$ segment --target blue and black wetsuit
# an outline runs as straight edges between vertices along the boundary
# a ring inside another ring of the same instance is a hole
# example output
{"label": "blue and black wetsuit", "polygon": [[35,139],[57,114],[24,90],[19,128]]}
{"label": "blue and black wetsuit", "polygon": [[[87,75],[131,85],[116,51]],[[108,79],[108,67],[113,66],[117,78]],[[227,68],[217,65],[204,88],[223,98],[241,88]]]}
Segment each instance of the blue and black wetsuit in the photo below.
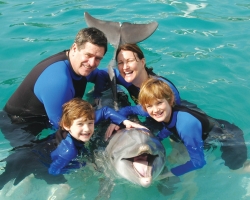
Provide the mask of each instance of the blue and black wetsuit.
{"label": "blue and black wetsuit", "polygon": [[[115,69],[114,70],[116,78],[116,83],[125,87],[128,91],[132,99],[135,103],[136,104],[138,104],[138,97],[140,90],[141,89],[137,87],[131,83],[126,82],[122,76],[120,75],[119,70]],[[176,104],[179,105],[181,104],[181,100],[179,92],[175,85],[169,80],[168,79],[164,77],[158,76],[151,70],[147,68],[146,68],[148,75],[153,76],[154,76],[168,84],[170,88],[171,88],[174,94]],[[128,106],[130,107],[126,107],[126,109],[121,108],[119,111],[119,113],[126,117],[132,115],[133,113],[134,106]],[[136,105],[135,107],[137,107],[136,109],[140,110],[140,115],[144,116],[148,116],[148,114],[144,111],[140,105]],[[102,79],[104,79],[107,81],[111,80],[110,79],[108,74],[107,71],[103,70],[106,74],[104,72]],[[99,93],[101,92],[99,91],[98,91]]]}
{"label": "blue and black wetsuit", "polygon": [[[234,170],[242,167],[247,158],[247,150],[244,139],[242,131],[236,126],[226,121],[213,118],[198,110],[191,109],[184,106],[175,105],[173,109],[169,123],[163,123],[164,128],[156,136],[161,140],[169,136],[172,139],[177,142],[182,142],[186,147],[190,157],[190,161],[189,161],[184,164],[171,169],[171,171],[174,175],[179,176],[193,170],[198,169],[203,167],[206,163],[204,155],[204,143],[207,144],[215,140],[219,140],[221,144],[222,158],[225,162],[225,165]],[[130,109],[127,113],[139,115],[144,115],[140,108],[134,106],[134,109]]]}
{"label": "blue and black wetsuit", "polygon": [[5,105],[4,110],[8,113],[11,118],[13,123],[28,122],[32,121],[49,120],[52,125],[56,128],[58,128],[58,121],[60,120],[62,112],[62,105],[75,97],[79,97],[82,98],[84,94],[87,82],[92,82],[97,84],[95,95],[98,96],[98,94],[106,84],[100,77],[102,77],[103,71],[98,69],[94,70],[90,75],[86,77],[78,76],[73,70],[65,51],[63,51],[42,61],[35,66],[27,76]]}
{"label": "blue and black wetsuit", "polygon": [[[79,168],[85,164],[83,163],[78,163],[77,161],[73,161],[77,156],[79,152],[86,148],[84,148],[84,142],[74,139],[69,133],[65,131],[60,128],[56,133],[55,138],[56,136],[55,151],[54,149],[51,153],[52,164],[51,162],[49,169],[49,173],[55,175],[65,173],[67,173],[68,168],[74,166],[74,168]],[[100,121],[109,119],[114,123],[120,125],[126,118],[120,115],[112,109],[107,107],[105,107],[95,111],[95,124],[99,123]],[[70,166],[68,165],[73,162],[73,163],[75,163]]]}
{"label": "blue and black wetsuit", "polygon": [[[138,97],[140,89],[131,83],[126,82],[122,76],[120,75],[119,70],[115,69],[114,70],[116,78],[117,84],[124,86],[128,91],[133,101],[137,104],[138,104]],[[179,105],[181,100],[180,99],[179,91],[178,90],[174,84],[168,79],[164,77],[158,76],[151,70],[150,70],[147,68],[146,68],[148,75],[152,76],[156,76],[157,77],[169,85],[169,86],[172,90],[174,94],[176,103],[177,104]]]}
{"label": "blue and black wetsuit", "polygon": [[[138,97],[140,90],[141,89],[137,87],[131,83],[126,82],[122,76],[121,75],[118,69],[114,69],[114,71],[116,79],[116,83],[119,85],[121,85],[127,89],[131,98],[135,103],[136,104],[138,104]],[[174,94],[176,103],[178,106],[181,102],[181,100],[180,95],[178,90],[172,82],[168,79],[164,77],[158,76],[151,70],[147,68],[146,69],[146,70],[149,76],[153,76],[157,77],[169,85],[169,86],[172,90]],[[101,70],[103,71],[102,78],[104,80],[107,82],[111,81],[110,80],[107,70],[107,69],[105,70]],[[100,96],[100,94],[101,90],[96,91],[97,88],[95,88],[95,90],[96,96]]]}

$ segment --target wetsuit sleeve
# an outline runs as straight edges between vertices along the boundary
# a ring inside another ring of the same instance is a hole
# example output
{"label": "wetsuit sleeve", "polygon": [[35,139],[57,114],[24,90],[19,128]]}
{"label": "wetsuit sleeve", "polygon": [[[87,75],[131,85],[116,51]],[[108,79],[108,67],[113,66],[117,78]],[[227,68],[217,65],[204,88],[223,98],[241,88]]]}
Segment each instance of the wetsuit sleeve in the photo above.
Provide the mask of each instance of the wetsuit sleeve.
{"label": "wetsuit sleeve", "polygon": [[66,170],[63,170],[70,162],[73,159],[77,156],[77,151],[72,140],[68,135],[66,138],[67,139],[62,140],[61,142],[58,146],[51,154],[52,162],[48,170],[49,174],[56,175],[61,174],[66,172]]}
{"label": "wetsuit sleeve", "polygon": [[181,99],[179,93],[179,92],[175,86],[173,85],[174,84],[162,78],[157,78],[163,81],[168,84],[171,89],[172,90],[174,94],[175,100],[176,105],[180,105],[181,103]]}
{"label": "wetsuit sleeve", "polygon": [[[93,95],[94,95],[94,98],[99,98],[102,96],[102,92],[110,88],[109,82],[110,84],[110,78],[108,73],[108,69],[98,69],[98,68],[92,72],[91,73],[87,78],[88,82],[90,82],[95,83]],[[126,82],[120,74],[118,70],[116,69],[114,69],[115,79],[116,77],[116,83],[125,87],[126,88],[130,86],[131,84]]]}
{"label": "wetsuit sleeve", "polygon": [[95,124],[96,124],[103,120],[108,120],[108,119],[112,121],[114,123],[118,125],[122,123],[125,120],[127,120],[127,118],[121,115],[113,109],[110,108],[106,106],[96,111],[95,112]]}
{"label": "wetsuit sleeve", "polygon": [[107,71],[96,68],[94,71],[93,71],[86,77],[88,82],[91,82],[95,84],[94,89],[94,90],[93,94],[94,98],[100,98],[102,96],[102,92],[106,90],[109,86],[109,76],[107,72]]}
{"label": "wetsuit sleeve", "polygon": [[126,117],[133,115],[138,115],[146,117],[149,117],[149,114],[145,111],[143,109],[141,105],[137,105],[135,106],[127,106],[123,108],[122,108],[117,112],[120,114]]}
{"label": "wetsuit sleeve", "polygon": [[[65,61],[61,61],[53,64],[46,68],[43,72],[39,77],[35,84],[34,91],[35,94],[44,106],[49,119],[51,124],[56,128],[60,127],[59,126],[58,123],[60,120],[62,113],[62,105],[74,97],[74,89],[72,83],[70,82],[71,78],[70,79],[71,76],[67,70],[66,66]],[[63,67],[65,67],[65,71],[62,70]]]}
{"label": "wetsuit sleeve", "polygon": [[179,112],[177,116],[177,119],[176,128],[183,142],[186,147],[190,157],[190,161],[189,161],[184,164],[171,169],[171,171],[174,175],[179,176],[191,171],[201,168],[206,164],[203,148],[202,131],[202,126],[199,120],[194,117],[190,114],[185,112]]}

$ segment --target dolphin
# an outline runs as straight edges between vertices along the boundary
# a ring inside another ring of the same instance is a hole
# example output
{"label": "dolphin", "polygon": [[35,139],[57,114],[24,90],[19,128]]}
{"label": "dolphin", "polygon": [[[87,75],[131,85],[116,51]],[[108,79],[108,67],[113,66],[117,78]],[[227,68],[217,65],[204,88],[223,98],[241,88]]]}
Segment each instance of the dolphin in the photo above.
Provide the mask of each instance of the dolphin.
{"label": "dolphin", "polygon": [[132,128],[130,129],[122,129],[115,133],[110,140],[105,150],[105,154],[111,168],[115,171],[117,175],[137,185],[144,187],[149,187],[152,183],[160,174],[164,168],[166,161],[166,156],[165,149],[161,142],[148,130],[144,129]]}
{"label": "dolphin", "polygon": [[86,22],[89,27],[94,27],[100,30],[105,34],[107,38],[109,43],[115,48],[113,57],[109,63],[108,66],[108,71],[111,83],[111,87],[113,94],[114,99],[115,109],[118,110],[118,102],[116,82],[114,70],[113,70],[116,65],[115,57],[117,48],[122,44],[127,43],[137,43],[142,41],[152,35],[158,26],[158,23],[154,21],[148,24],[134,24],[127,22],[122,22],[124,23],[110,21],[100,20],[93,17],[88,13],[84,11],[84,17]]}

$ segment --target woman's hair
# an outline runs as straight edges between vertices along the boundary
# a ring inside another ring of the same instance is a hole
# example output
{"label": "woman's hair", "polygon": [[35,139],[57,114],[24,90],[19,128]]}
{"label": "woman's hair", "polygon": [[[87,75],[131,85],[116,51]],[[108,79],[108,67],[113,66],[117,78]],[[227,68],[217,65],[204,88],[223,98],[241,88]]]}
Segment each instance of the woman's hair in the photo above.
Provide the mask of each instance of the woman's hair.
{"label": "woman's hair", "polygon": [[74,120],[79,118],[83,118],[86,120],[94,120],[95,118],[95,111],[91,104],[79,98],[73,98],[73,99],[64,104],[63,105],[63,111],[61,120],[59,125],[63,128],[64,126],[69,127],[72,125]]}
{"label": "woman's hair", "polygon": [[[136,54],[137,56],[140,60],[144,58],[145,58],[143,53],[139,46],[136,44],[127,43],[120,45],[117,50],[116,52],[116,56],[115,58],[117,62],[118,53],[119,55],[120,51],[124,50],[125,51],[129,51],[133,52],[135,58],[136,60]],[[147,70],[147,73],[151,75],[155,75],[154,71],[153,73],[153,68],[148,68],[145,63],[145,67],[144,65],[146,72]]]}
{"label": "woman's hair", "polygon": [[80,30],[77,34],[74,42],[76,43],[78,50],[79,50],[84,47],[84,45],[88,42],[92,44],[96,45],[100,47],[104,47],[105,51],[104,50],[104,55],[107,51],[108,46],[108,42],[107,39],[104,33],[98,29],[97,29],[93,27],[88,27],[90,28],[85,28]]}
{"label": "woman's hair", "polygon": [[152,104],[155,100],[160,99],[166,99],[170,105],[173,104],[174,100],[174,95],[171,89],[168,84],[159,78],[153,77],[151,78],[149,78],[145,81],[143,83],[140,90],[138,100],[139,104],[143,107],[144,110],[146,110],[146,104]]}
{"label": "woman's hair", "polygon": [[[128,51],[130,51],[137,54],[137,56],[140,60],[144,58],[144,55],[142,51],[137,44],[133,44],[128,43],[124,44],[123,44],[119,46],[116,52],[116,56],[115,58],[117,62],[118,53],[119,54],[121,50]],[[136,56],[135,57],[136,59]]]}

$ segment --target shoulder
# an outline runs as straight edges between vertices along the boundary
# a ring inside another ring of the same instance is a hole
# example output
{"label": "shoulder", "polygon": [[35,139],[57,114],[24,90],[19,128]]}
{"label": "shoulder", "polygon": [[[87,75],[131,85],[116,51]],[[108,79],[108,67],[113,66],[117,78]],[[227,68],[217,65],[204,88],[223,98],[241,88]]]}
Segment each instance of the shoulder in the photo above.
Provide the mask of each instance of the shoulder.
{"label": "shoulder", "polygon": [[189,113],[184,111],[178,111],[177,115],[177,119],[176,124],[177,129],[189,130],[190,131],[196,128],[201,128],[201,123],[196,117]]}
{"label": "shoulder", "polygon": [[177,115],[177,121],[184,123],[188,123],[186,124],[192,123],[196,123],[200,121],[195,117],[195,116],[188,112],[184,111],[176,111],[178,112]]}
{"label": "shoulder", "polygon": [[58,149],[59,154],[64,158],[70,160],[76,157],[77,153],[77,150],[74,144],[72,139],[69,134],[68,134],[66,138],[62,140],[58,146],[57,151]]}
{"label": "shoulder", "polygon": [[[40,75],[37,81],[37,82],[41,82],[44,84],[48,84],[51,86],[55,86],[59,84],[60,84],[60,86],[69,84],[69,82],[72,82],[71,75],[67,65],[67,61],[58,61],[48,66]],[[54,84],[51,84],[52,83]]]}

